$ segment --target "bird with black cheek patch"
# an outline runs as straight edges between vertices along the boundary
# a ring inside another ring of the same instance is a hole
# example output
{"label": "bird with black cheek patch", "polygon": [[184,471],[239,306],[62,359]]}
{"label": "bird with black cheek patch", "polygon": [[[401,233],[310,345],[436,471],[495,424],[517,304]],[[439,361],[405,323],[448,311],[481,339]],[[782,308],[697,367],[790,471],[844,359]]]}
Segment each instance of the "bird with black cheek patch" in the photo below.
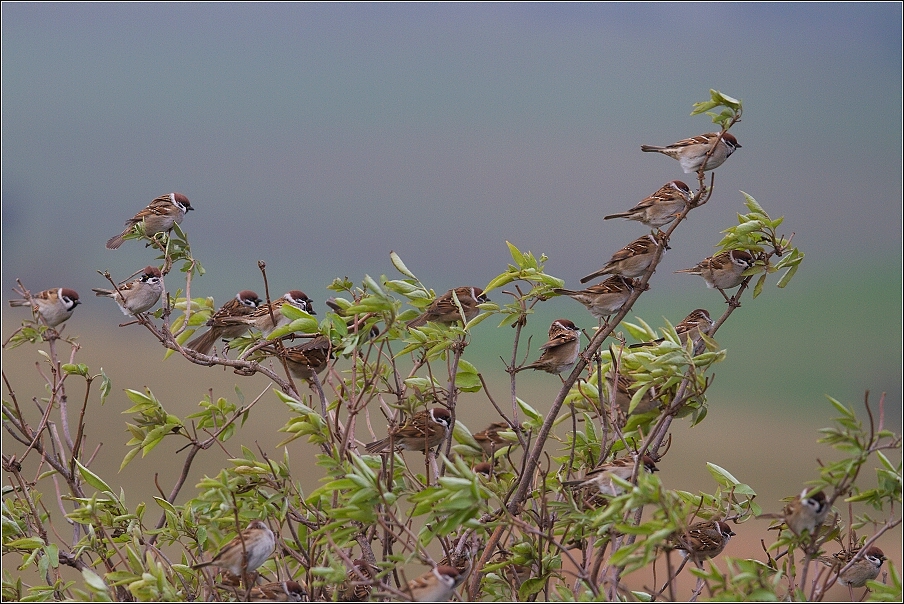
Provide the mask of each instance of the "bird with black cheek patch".
{"label": "bird with black cheek patch", "polygon": [[690,201],[692,197],[692,193],[687,184],[677,179],[664,185],[652,195],[646,198],[627,211],[606,216],[604,220],[619,218],[638,221],[647,226],[658,228],[673,222]]}
{"label": "bird with black cheek patch", "polygon": [[693,267],[679,270],[674,272],[702,276],[708,287],[718,289],[725,299],[727,303],[732,304],[724,290],[738,287],[746,278],[743,273],[754,265],[756,259],[746,250],[735,249],[721,252],[711,257],[706,258]]}
{"label": "bird with black cheek patch", "polygon": [[[678,160],[685,173],[700,173],[714,169],[720,166],[741,146],[733,134],[726,132],[719,139],[720,133],[708,133],[685,139],[666,146],[641,145],[641,151],[646,152],[658,152]],[[712,153],[708,158],[707,156],[712,148]]]}
{"label": "bird with black cheek patch", "polygon": [[185,195],[181,193],[170,193],[156,198],[145,208],[126,222],[124,231],[108,240],[106,244],[107,249],[116,249],[121,246],[126,236],[132,232],[137,224],[143,224],[144,234],[150,238],[159,233],[167,233],[172,230],[175,224],[181,224],[186,213],[194,209]]}
{"label": "bird with black cheek patch", "polygon": [[430,409],[416,413],[400,426],[391,429],[389,437],[367,444],[365,447],[368,453],[374,454],[389,450],[390,446],[395,449],[425,452],[441,444],[448,434],[452,423],[451,413],[447,409],[440,407]]}
{"label": "bird with black cheek patch", "polygon": [[548,334],[548,341],[539,348],[542,352],[539,360],[514,370],[518,372],[528,369],[539,370],[554,374],[559,374],[572,370],[576,364],[580,351],[580,342],[581,332],[572,321],[565,319],[557,319],[551,324]]}
{"label": "bird with black cheek patch", "polygon": [[163,291],[163,283],[161,270],[153,266],[147,266],[140,277],[130,282],[119,284],[115,290],[92,288],[97,297],[108,297],[114,299],[123,313],[128,316],[136,316],[149,310],[157,303]]}
{"label": "bird with black cheek patch", "polygon": [[434,300],[424,311],[421,315],[407,323],[407,328],[415,328],[424,326],[428,321],[448,325],[462,320],[462,313],[466,322],[472,320],[480,313],[479,304],[489,302],[482,289],[478,287],[459,287],[445,293]]}
{"label": "bird with black cheek patch", "polygon": [[227,340],[237,338],[250,329],[250,325],[242,324],[226,324],[227,318],[247,316],[253,313],[263,302],[253,290],[242,290],[232,299],[227,302],[209,318],[205,324],[211,328],[206,332],[188,342],[185,347],[196,351],[201,354],[209,354],[218,340],[223,339]]}
{"label": "bird with black cheek patch", "polygon": [[31,306],[33,313],[39,317],[49,327],[54,328],[67,320],[71,317],[76,306],[81,303],[78,293],[68,288],[57,288],[45,290],[33,295],[29,298],[13,299],[9,301],[11,307]]}
{"label": "bird with black cheek patch", "polygon": [[[632,242],[614,254],[608,263],[601,269],[582,278],[580,283],[586,283],[595,278],[605,275],[621,275],[627,279],[641,276],[651,266],[660,247],[661,243],[658,238],[651,235],[645,235]],[[664,247],[662,253],[669,248]]]}
{"label": "bird with black cheek patch", "polygon": [[249,314],[240,316],[231,316],[223,317],[221,322],[225,326],[236,325],[244,325],[255,329],[267,335],[279,327],[289,324],[291,320],[281,312],[281,308],[285,303],[293,306],[311,315],[316,315],[312,301],[305,293],[299,290],[292,290],[270,304],[265,303],[260,305]]}

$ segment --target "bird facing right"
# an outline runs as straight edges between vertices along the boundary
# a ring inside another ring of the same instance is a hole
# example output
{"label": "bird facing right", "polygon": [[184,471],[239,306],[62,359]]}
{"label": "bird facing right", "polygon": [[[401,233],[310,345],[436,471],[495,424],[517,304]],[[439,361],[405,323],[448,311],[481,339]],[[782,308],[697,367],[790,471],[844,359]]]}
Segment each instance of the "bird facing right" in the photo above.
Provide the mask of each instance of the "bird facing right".
{"label": "bird facing right", "polygon": [[605,216],[604,220],[619,218],[638,221],[647,226],[657,228],[664,226],[674,221],[678,215],[690,201],[693,195],[687,184],[682,181],[674,180],[664,185],[652,195],[644,199],[626,212],[618,213]]}
{"label": "bird facing right", "polygon": [[565,319],[557,319],[551,324],[548,334],[548,341],[540,347],[543,352],[537,361],[519,368],[515,372],[528,369],[539,370],[554,374],[558,374],[570,371],[576,363],[580,352],[581,342],[581,332],[572,321]]}
{"label": "bird facing right", "polygon": [[456,569],[450,566],[437,566],[423,575],[409,581],[406,590],[411,600],[415,602],[445,602],[452,596],[456,587],[464,580],[464,576]]}
{"label": "bird facing right", "polygon": [[607,264],[601,269],[582,278],[580,282],[585,283],[593,279],[607,274],[620,275],[626,278],[639,277],[649,268],[653,261],[657,250],[661,244],[654,236],[648,234],[637,239],[615,253]]}
{"label": "bird facing right", "polygon": [[709,288],[715,288],[721,290],[729,289],[739,286],[745,278],[743,272],[753,266],[755,261],[754,257],[746,250],[734,249],[721,252],[711,257],[706,258],[693,267],[676,271],[674,273],[683,273],[697,275],[703,278]]}
{"label": "bird facing right", "polygon": [[[480,313],[479,304],[489,302],[482,289],[478,287],[458,287],[438,297],[428,305],[422,314],[407,323],[407,327],[412,328],[422,327],[429,321],[449,325],[462,319],[462,312],[466,322],[472,320]],[[461,307],[461,311],[455,301],[456,297]]]}
{"label": "bird facing right", "polygon": [[[625,492],[623,487],[613,481],[613,476],[629,482],[634,472],[635,461],[632,457],[628,456],[601,465],[589,472],[581,479],[562,482],[564,487],[575,488],[596,487],[602,495],[609,497],[617,497]],[[658,472],[658,468],[650,455],[643,455],[641,461],[640,468],[650,473]]]}
{"label": "bird facing right", "polygon": [[697,565],[700,566],[704,560],[717,556],[724,550],[731,537],[736,535],[725,521],[710,521],[693,524],[689,527],[686,532],[676,538],[675,548],[680,550]]}
{"label": "bird facing right", "polygon": [[255,292],[250,290],[242,290],[232,299],[227,302],[209,318],[205,325],[211,327],[207,332],[188,342],[185,347],[196,351],[201,354],[209,354],[218,340],[223,339],[234,339],[244,334],[251,327],[244,324],[227,324],[223,321],[228,317],[237,317],[251,315],[263,302]]}
{"label": "bird facing right", "polygon": [[[695,309],[680,322],[675,326],[675,330],[681,344],[686,345],[689,337],[692,341],[695,347],[701,339],[703,333],[708,333],[714,323],[708,311],[704,309]],[[646,342],[631,344],[629,348],[637,348],[662,343],[666,338],[660,338],[650,342]]]}
{"label": "bird facing right", "polygon": [[[646,152],[659,152],[679,161],[684,173],[693,173],[712,170],[722,165],[735,150],[741,147],[735,136],[726,131],[719,141],[719,133],[707,133],[690,138],[665,146],[641,145],[641,151]],[[708,159],[707,156],[715,143],[715,147]]]}
{"label": "bird facing right", "polygon": [[805,529],[810,535],[814,535],[819,526],[823,524],[829,511],[829,506],[825,495],[821,490],[808,496],[806,488],[797,497],[785,506],[783,513],[785,522],[790,530],[799,536]]}
{"label": "bird facing right", "polygon": [[69,319],[73,313],[75,307],[81,303],[77,292],[68,288],[57,288],[42,291],[36,294],[32,294],[30,300],[25,298],[9,300],[10,307],[32,306],[32,311],[39,316],[48,327],[54,328]]}
{"label": "bird facing right", "polygon": [[97,297],[110,297],[118,304],[124,315],[135,316],[151,309],[158,301],[163,291],[162,272],[155,267],[149,266],[144,269],[143,274],[136,280],[118,285],[118,290],[112,290],[97,288],[92,288]]}
{"label": "bird facing right", "polygon": [[194,565],[192,569],[199,569],[211,565],[219,567],[236,576],[240,577],[247,573],[250,574],[266,562],[275,549],[275,538],[274,534],[267,524],[260,520],[253,520],[245,529],[222,548],[212,560]]}
{"label": "bird facing right", "polygon": [[[839,575],[838,580],[839,584],[855,588],[864,587],[869,580],[875,580],[878,576],[883,562],[887,559],[882,550],[875,546],[870,546],[854,564]],[[833,567],[839,571],[851,561],[860,552],[859,548],[849,552],[844,551],[838,552],[832,556],[822,556],[817,559],[824,564]]]}
{"label": "bird facing right", "polygon": [[269,304],[265,303],[259,306],[249,314],[237,316],[225,316],[220,319],[223,326],[233,326],[242,325],[253,328],[267,335],[279,327],[286,325],[291,321],[281,311],[282,305],[289,304],[311,315],[316,315],[312,301],[305,293],[299,290],[291,290],[282,297],[273,301]]}
{"label": "bird facing right", "polygon": [[281,351],[273,347],[262,348],[262,352],[274,356],[283,355],[287,366],[293,377],[312,382],[314,374],[320,375],[327,367],[331,357],[332,345],[329,339],[321,334],[316,336],[307,342],[298,346],[288,347]]}
{"label": "bird facing right", "polygon": [[554,293],[568,296],[584,305],[590,311],[591,315],[599,319],[604,319],[621,310],[634,291],[641,284],[639,279],[626,278],[620,275],[614,275],[602,282],[591,286],[583,290],[570,290],[562,288],[553,288]]}
{"label": "bird facing right", "polygon": [[451,413],[446,409],[439,406],[431,409],[419,412],[413,415],[402,425],[390,430],[390,435],[386,438],[370,443],[365,446],[368,453],[373,454],[383,452],[389,449],[390,445],[396,449],[418,451],[424,452],[441,444],[445,439],[450,429],[452,421]]}
{"label": "bird facing right", "polygon": [[250,591],[248,601],[255,602],[302,602],[308,595],[307,590],[299,582],[292,580],[268,583],[253,587]]}
{"label": "bird facing right", "polygon": [[126,222],[124,231],[108,240],[106,244],[107,249],[118,249],[124,241],[125,236],[131,232],[137,224],[143,223],[145,236],[152,237],[159,233],[171,231],[175,224],[180,224],[187,212],[194,209],[186,196],[180,193],[170,193],[156,198],[145,208]]}

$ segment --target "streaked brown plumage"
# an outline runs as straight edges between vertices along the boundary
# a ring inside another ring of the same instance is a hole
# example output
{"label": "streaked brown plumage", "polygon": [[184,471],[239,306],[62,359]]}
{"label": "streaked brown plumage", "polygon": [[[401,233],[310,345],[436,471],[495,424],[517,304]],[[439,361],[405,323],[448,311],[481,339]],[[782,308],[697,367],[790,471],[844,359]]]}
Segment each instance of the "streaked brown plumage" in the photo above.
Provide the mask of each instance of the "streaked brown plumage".
{"label": "streaked brown plumage", "polygon": [[[470,321],[479,314],[478,304],[490,301],[483,293],[482,289],[478,287],[459,287],[447,292],[433,301],[420,316],[408,322],[407,327],[412,328],[420,327],[430,321],[449,325],[462,319],[462,310],[466,321]],[[453,291],[461,306],[461,312],[455,303]]]}
{"label": "streaked brown plumage", "polygon": [[218,340],[223,339],[233,339],[244,334],[251,327],[244,324],[227,324],[223,322],[226,317],[234,317],[251,315],[263,302],[253,290],[241,290],[237,295],[222,306],[210,317],[206,323],[210,328],[207,332],[189,341],[185,346],[201,354],[209,354]]}

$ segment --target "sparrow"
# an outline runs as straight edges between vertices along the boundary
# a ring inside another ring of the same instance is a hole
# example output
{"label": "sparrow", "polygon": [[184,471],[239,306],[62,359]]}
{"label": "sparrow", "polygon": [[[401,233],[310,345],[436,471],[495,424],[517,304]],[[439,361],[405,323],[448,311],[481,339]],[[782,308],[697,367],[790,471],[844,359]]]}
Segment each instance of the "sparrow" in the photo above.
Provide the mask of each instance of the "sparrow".
{"label": "sparrow", "polygon": [[488,456],[492,456],[495,452],[503,447],[518,443],[505,439],[499,433],[512,429],[507,422],[496,422],[491,424],[485,429],[472,435],[474,439]]}
{"label": "sparrow", "polygon": [[829,511],[829,507],[826,497],[821,490],[808,496],[805,488],[801,493],[785,506],[783,513],[785,522],[791,531],[799,535],[806,530],[811,535],[815,534],[816,530],[823,524]]}
{"label": "sparrow", "polygon": [[[462,310],[464,314],[465,321],[469,321],[479,314],[478,304],[489,302],[482,289],[477,287],[459,287],[447,292],[430,303],[421,315],[407,323],[407,327],[411,328],[420,327],[430,321],[448,325],[462,320]],[[461,306],[461,312],[453,299],[453,291]]]}
{"label": "sparrow", "polygon": [[331,356],[332,346],[330,340],[321,334],[301,345],[285,348],[282,354],[274,348],[265,349],[268,353],[284,355],[289,370],[294,377],[308,381],[312,380],[314,373],[321,374],[328,366]]}
{"label": "sparrow", "polygon": [[690,558],[696,565],[701,566],[704,560],[717,556],[724,550],[731,537],[735,535],[727,523],[720,521],[710,521],[692,524],[684,534],[676,538],[675,548],[683,551],[686,557]]}
{"label": "sparrow", "polygon": [[443,602],[448,600],[453,594],[456,587],[464,580],[464,576],[451,566],[437,566],[423,575],[408,582],[406,591],[412,602]]}
{"label": "sparrow", "polygon": [[[874,580],[878,577],[881,567],[886,558],[883,551],[877,547],[871,546],[864,553],[852,566],[840,574],[838,578],[838,583],[854,588],[864,587],[867,581]],[[822,556],[818,558],[822,563],[839,570],[845,566],[859,553],[859,548],[849,552],[842,551],[830,556]]]}
{"label": "sparrow", "polygon": [[390,430],[390,437],[370,443],[365,446],[368,453],[374,454],[388,450],[390,445],[395,449],[427,452],[425,451],[437,446],[444,441],[450,429],[452,420],[451,414],[446,408],[438,407],[419,412],[410,417],[404,424]]}
{"label": "sparrow", "polygon": [[[623,457],[601,465],[591,471],[582,479],[570,481],[563,481],[563,486],[573,488],[596,487],[602,495],[615,497],[625,493],[624,489],[612,481],[614,476],[626,481],[630,481],[634,470],[635,460],[631,457]],[[643,455],[641,468],[651,473],[658,471],[654,461],[649,455]]]}
{"label": "sparrow", "polygon": [[[705,309],[696,309],[675,326],[675,330],[682,345],[686,344],[689,336],[695,345],[701,338],[701,333],[708,332],[714,323],[709,314]],[[636,348],[656,344],[663,342],[666,338],[660,338],[649,342],[637,343],[629,346],[629,348]]]}
{"label": "sparrow", "polygon": [[[628,414],[631,401],[637,389],[631,379],[620,373],[616,382],[615,403],[624,414]],[[639,414],[646,413],[656,408],[658,405],[656,398],[655,387],[649,389],[640,400],[632,413]],[[611,390],[612,382],[611,376],[607,376],[603,386]]]}
{"label": "sparrow", "polygon": [[711,257],[706,258],[693,267],[676,271],[674,272],[698,275],[703,278],[709,288],[715,288],[721,290],[729,289],[739,286],[745,278],[742,273],[753,265],[755,261],[754,257],[745,250],[736,249],[721,252]]}
{"label": "sparrow", "polygon": [[30,299],[15,299],[8,301],[11,307],[31,306],[33,313],[37,314],[47,326],[53,328],[68,320],[72,316],[75,307],[81,303],[78,293],[68,288],[58,288],[45,290],[32,295]]}
{"label": "sparrow", "polygon": [[607,274],[620,275],[626,278],[640,277],[652,263],[656,252],[660,245],[656,238],[651,235],[645,235],[632,242],[614,254],[609,262],[601,269],[581,279],[580,283],[585,283],[593,279]]}
{"label": "sparrow", "polygon": [[591,286],[583,290],[571,290],[560,288],[553,288],[554,293],[568,296],[584,305],[595,318],[604,319],[620,311],[632,294],[634,290],[640,283],[639,279],[624,278],[620,275],[615,275],[602,282]]}
{"label": "sparrow", "polygon": [[641,145],[641,151],[646,152],[659,152],[679,161],[684,173],[691,173],[712,170],[722,165],[729,156],[737,149],[741,147],[735,136],[726,131],[707,160],[707,154],[719,138],[719,133],[708,133],[682,140],[667,146]]}
{"label": "sparrow", "polygon": [[[439,564],[440,567],[445,566],[450,566],[456,569],[459,574],[459,584],[468,578],[472,568],[472,561],[480,546],[480,539],[468,539],[468,542],[459,547],[460,538],[454,541],[451,547],[448,555],[443,557]],[[489,468],[486,474],[489,475]]]}
{"label": "sparrow", "polygon": [[198,569],[212,565],[226,570],[233,575],[240,576],[253,572],[263,564],[275,550],[275,536],[271,529],[262,520],[253,520],[245,529],[222,548],[212,560],[194,565],[192,569]]}
{"label": "sparrow", "polygon": [[514,370],[518,372],[528,369],[540,370],[554,374],[571,371],[577,361],[581,346],[581,332],[572,321],[565,319],[557,319],[551,324],[548,334],[548,341],[540,347],[543,352],[537,361]]}
{"label": "sparrow", "polygon": [[170,193],[156,198],[145,208],[125,223],[125,229],[122,233],[111,238],[106,244],[106,249],[117,249],[122,245],[125,236],[129,234],[138,223],[143,223],[145,236],[151,237],[159,233],[171,231],[175,224],[181,224],[186,212],[194,209],[185,195],[180,193]]}
{"label": "sparrow", "polygon": [[696,343],[701,337],[701,333],[706,333],[715,324],[707,310],[703,309],[695,309],[683,320],[679,324],[674,327],[681,343],[685,345],[689,337]]}
{"label": "sparrow", "polygon": [[372,565],[361,559],[357,559],[353,561],[354,568],[348,571],[346,580],[340,588],[338,595],[338,601],[345,602],[364,602],[369,601],[373,586],[374,579],[380,571],[376,566]]}
{"label": "sparrow", "polygon": [[291,290],[282,297],[269,304],[265,303],[260,305],[249,314],[242,316],[225,316],[221,318],[221,322],[224,326],[237,325],[243,325],[254,328],[266,335],[278,328],[291,322],[280,310],[282,305],[288,303],[311,315],[316,315],[310,298],[300,290]]}
{"label": "sparrow", "polygon": [[299,582],[292,580],[276,582],[269,583],[254,587],[250,591],[248,601],[257,602],[302,602],[308,595],[307,591]]}
{"label": "sparrow", "polygon": [[[478,474],[485,478],[489,478],[491,476],[494,464],[491,462],[480,462],[472,465],[472,471],[476,474]],[[448,563],[447,559],[444,558],[445,563]]]}
{"label": "sparrow", "polygon": [[241,324],[233,325],[224,324],[224,317],[247,316],[260,306],[263,302],[253,290],[242,290],[232,299],[226,303],[210,317],[206,323],[211,329],[187,343],[185,347],[196,351],[201,354],[210,354],[216,342],[221,339],[233,339],[242,335],[248,330],[249,326]]}
{"label": "sparrow", "polygon": [[647,226],[658,228],[673,222],[692,198],[692,193],[687,184],[678,180],[673,180],[663,186],[652,195],[644,199],[627,211],[606,216],[604,220],[619,218],[638,221]]}
{"label": "sparrow", "polygon": [[135,316],[152,308],[158,301],[163,291],[163,284],[161,271],[155,267],[149,266],[144,269],[143,274],[138,279],[118,286],[118,291],[98,288],[91,289],[99,297],[109,297],[115,300],[124,314],[128,316]]}

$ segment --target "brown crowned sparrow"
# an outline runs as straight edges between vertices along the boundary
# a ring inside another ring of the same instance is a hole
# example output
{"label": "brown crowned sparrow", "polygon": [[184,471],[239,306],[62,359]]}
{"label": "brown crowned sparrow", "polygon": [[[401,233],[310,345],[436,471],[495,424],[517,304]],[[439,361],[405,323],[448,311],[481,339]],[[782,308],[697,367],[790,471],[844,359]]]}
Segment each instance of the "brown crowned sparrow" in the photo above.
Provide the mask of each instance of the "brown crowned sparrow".
{"label": "brown crowned sparrow", "polygon": [[400,426],[390,430],[390,436],[386,438],[365,445],[367,452],[372,454],[386,451],[391,446],[395,449],[418,451],[424,452],[443,443],[450,429],[452,420],[451,414],[446,408],[438,407],[416,413]]}
{"label": "brown crowned sparrow", "polygon": [[[478,304],[485,303],[490,300],[483,294],[483,289],[476,287],[459,287],[447,292],[433,301],[420,316],[408,322],[407,327],[412,328],[420,327],[430,321],[449,325],[457,321],[461,321],[463,311],[465,321],[469,321],[479,314]],[[453,298],[453,292],[461,306],[460,311]]]}
{"label": "brown crowned sparrow", "polygon": [[228,317],[249,316],[263,302],[256,293],[250,290],[242,290],[232,299],[227,302],[209,318],[205,324],[211,328],[205,333],[189,341],[185,346],[202,354],[209,354],[218,340],[223,339],[233,339],[242,335],[250,328],[246,324],[227,324],[223,321]]}
{"label": "brown crowned sparrow", "polygon": [[271,529],[262,520],[256,520],[249,523],[247,527],[220,550],[212,560],[194,565],[192,569],[197,569],[212,565],[226,570],[232,574],[238,576],[255,571],[268,559],[275,549],[275,536]]}
{"label": "brown crowned sparrow", "polygon": [[660,246],[660,242],[652,235],[645,235],[632,242],[614,254],[608,263],[601,269],[581,279],[580,283],[585,283],[593,279],[607,274],[620,275],[626,278],[639,277],[649,268],[653,261],[657,250]]}
{"label": "brown crowned sparrow", "polygon": [[169,232],[175,224],[181,224],[186,212],[194,209],[186,196],[180,193],[170,193],[156,198],[145,208],[125,223],[126,228],[122,233],[111,238],[106,244],[107,249],[116,249],[122,245],[125,236],[129,234],[138,223],[143,223],[145,236],[151,237],[162,232]]}
{"label": "brown crowned sparrow", "polygon": [[97,288],[92,289],[98,297],[109,297],[115,300],[123,313],[128,316],[133,316],[150,310],[158,301],[163,291],[162,273],[156,267],[148,266],[144,270],[142,275],[136,280],[118,285],[118,290],[112,290]]}
{"label": "brown crowned sparrow", "polygon": [[42,291],[31,295],[31,299],[13,299],[9,301],[11,307],[31,306],[33,311],[47,326],[52,328],[57,326],[70,318],[76,306],[81,303],[77,292],[68,288],[57,288]]}
{"label": "brown crowned sparrow", "polygon": [[692,193],[687,184],[677,179],[664,185],[652,195],[642,200],[628,211],[605,216],[605,220],[620,218],[638,221],[647,226],[658,228],[673,222],[691,199]]}
{"label": "brown crowned sparrow", "polygon": [[[641,145],[641,151],[646,152],[659,152],[679,161],[684,173],[694,173],[702,170],[706,171],[715,169],[719,166],[737,149],[741,147],[735,136],[726,131],[717,145],[719,133],[708,133],[682,140],[667,146]],[[708,160],[706,156],[715,143],[716,145],[714,150]]]}
{"label": "brown crowned sparrow", "polygon": [[558,319],[552,323],[548,333],[548,341],[540,347],[543,352],[537,361],[519,368],[515,372],[528,369],[539,370],[554,374],[571,371],[577,361],[581,346],[581,333],[571,320],[565,319]]}

